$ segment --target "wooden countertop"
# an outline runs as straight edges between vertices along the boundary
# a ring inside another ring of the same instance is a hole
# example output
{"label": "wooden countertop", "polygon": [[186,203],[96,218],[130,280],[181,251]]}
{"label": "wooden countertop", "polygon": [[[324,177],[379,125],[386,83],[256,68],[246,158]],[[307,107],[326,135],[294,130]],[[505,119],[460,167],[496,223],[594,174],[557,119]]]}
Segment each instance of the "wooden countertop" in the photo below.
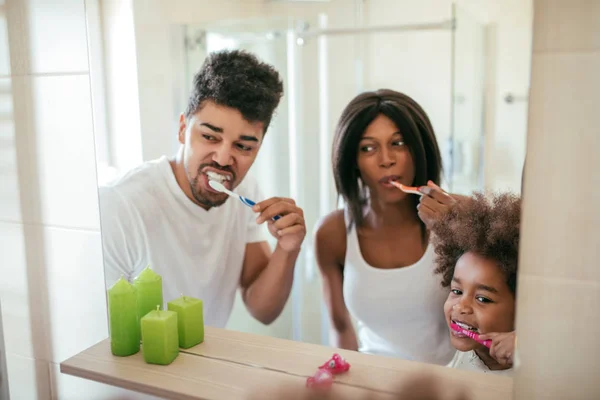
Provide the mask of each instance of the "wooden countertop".
{"label": "wooden countertop", "polygon": [[346,398],[361,398],[370,393],[382,398],[392,398],[402,384],[408,382],[421,372],[426,372],[444,381],[451,380],[454,384],[448,386],[447,396],[452,397],[452,388],[463,386],[472,399],[504,400],[512,398],[512,378],[458,370],[444,367],[364,354],[317,345],[215,328],[205,327],[205,342],[188,350],[180,350],[180,356],[169,366],[152,365],[145,363],[141,352],[129,357],[116,357],[111,354],[109,338],[61,363],[60,368],[63,373],[169,399],[202,400],[261,398],[269,398],[271,393],[282,386],[297,387],[299,391],[304,390],[306,378],[313,375],[319,366],[329,359],[334,352],[340,353],[352,365],[349,372],[336,376],[333,390]]}

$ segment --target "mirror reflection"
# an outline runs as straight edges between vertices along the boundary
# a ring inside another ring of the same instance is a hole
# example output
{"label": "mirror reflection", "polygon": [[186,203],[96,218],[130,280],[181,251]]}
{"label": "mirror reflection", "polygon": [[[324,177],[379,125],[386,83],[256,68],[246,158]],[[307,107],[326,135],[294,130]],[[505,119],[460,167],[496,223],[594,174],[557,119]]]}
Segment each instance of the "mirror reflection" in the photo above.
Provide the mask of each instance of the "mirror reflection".
{"label": "mirror reflection", "polygon": [[[224,2],[217,7],[207,1],[134,1],[130,4],[99,0],[86,2],[103,251],[107,289],[121,279],[132,282],[148,269],[162,278],[162,306],[183,295],[202,300],[206,325],[352,349],[368,353],[476,370],[507,372],[513,363],[516,259],[518,254],[521,174],[524,161],[531,32],[531,2],[439,1],[436,7],[415,1]],[[487,190],[499,192],[490,198],[472,194]]]}

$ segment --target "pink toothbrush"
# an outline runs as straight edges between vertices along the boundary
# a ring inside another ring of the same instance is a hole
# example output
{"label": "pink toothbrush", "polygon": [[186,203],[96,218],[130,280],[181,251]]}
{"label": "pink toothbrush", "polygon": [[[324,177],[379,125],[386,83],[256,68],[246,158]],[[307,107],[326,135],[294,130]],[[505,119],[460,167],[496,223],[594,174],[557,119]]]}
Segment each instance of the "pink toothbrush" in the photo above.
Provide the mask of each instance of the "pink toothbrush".
{"label": "pink toothbrush", "polygon": [[479,338],[479,334],[476,333],[463,328],[454,323],[450,323],[450,328],[455,331],[463,334],[474,340],[479,343],[489,348],[491,347],[492,341],[488,339],[489,340],[480,340]]}
{"label": "pink toothbrush", "polygon": [[424,194],[420,192],[419,193],[418,187],[412,187],[406,186],[398,182],[394,181],[390,181],[390,185],[391,184],[402,191],[406,193],[413,194],[421,196]]}

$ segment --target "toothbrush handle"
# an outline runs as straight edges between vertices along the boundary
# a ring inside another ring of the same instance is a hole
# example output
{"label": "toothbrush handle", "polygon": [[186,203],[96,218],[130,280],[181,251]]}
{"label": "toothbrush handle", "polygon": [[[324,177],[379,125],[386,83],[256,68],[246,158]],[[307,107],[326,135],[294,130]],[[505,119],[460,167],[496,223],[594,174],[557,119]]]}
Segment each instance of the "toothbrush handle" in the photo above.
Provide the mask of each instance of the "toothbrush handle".
{"label": "toothbrush handle", "polygon": [[489,348],[491,347],[492,342],[490,339],[486,340],[483,340],[479,339],[479,335],[478,334],[462,328],[455,324],[451,324],[451,328],[454,330],[464,334],[470,338],[483,345]]}
{"label": "toothbrush handle", "polygon": [[[240,201],[246,205],[250,207],[253,207],[256,203],[251,200],[246,198],[242,196],[239,196]],[[272,218],[274,220],[272,221],[277,221],[280,217],[281,216],[277,215]]]}
{"label": "toothbrush handle", "polygon": [[242,196],[238,196],[241,202],[250,207],[253,207],[256,203],[251,200],[248,199]]}
{"label": "toothbrush handle", "polygon": [[483,340],[479,339],[479,335],[474,333],[471,333],[469,336],[474,340],[479,343],[489,348],[491,347],[492,341],[488,339],[489,340]]}

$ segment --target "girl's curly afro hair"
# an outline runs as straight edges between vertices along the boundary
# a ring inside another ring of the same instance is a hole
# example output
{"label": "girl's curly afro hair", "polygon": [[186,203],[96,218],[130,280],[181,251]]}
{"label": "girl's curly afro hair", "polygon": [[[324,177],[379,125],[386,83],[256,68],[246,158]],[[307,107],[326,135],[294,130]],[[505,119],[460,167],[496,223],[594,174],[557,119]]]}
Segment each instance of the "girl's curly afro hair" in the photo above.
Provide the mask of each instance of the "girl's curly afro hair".
{"label": "girl's curly afro hair", "polygon": [[487,196],[482,193],[475,193],[470,200],[462,201],[432,227],[434,245],[436,250],[436,257],[437,266],[435,273],[442,275],[442,287],[448,287],[452,280],[456,263],[463,254],[471,252],[495,261],[505,274],[507,283],[512,292],[516,294],[516,281],[518,265],[518,253],[520,233],[521,197],[511,193],[504,193]]}

